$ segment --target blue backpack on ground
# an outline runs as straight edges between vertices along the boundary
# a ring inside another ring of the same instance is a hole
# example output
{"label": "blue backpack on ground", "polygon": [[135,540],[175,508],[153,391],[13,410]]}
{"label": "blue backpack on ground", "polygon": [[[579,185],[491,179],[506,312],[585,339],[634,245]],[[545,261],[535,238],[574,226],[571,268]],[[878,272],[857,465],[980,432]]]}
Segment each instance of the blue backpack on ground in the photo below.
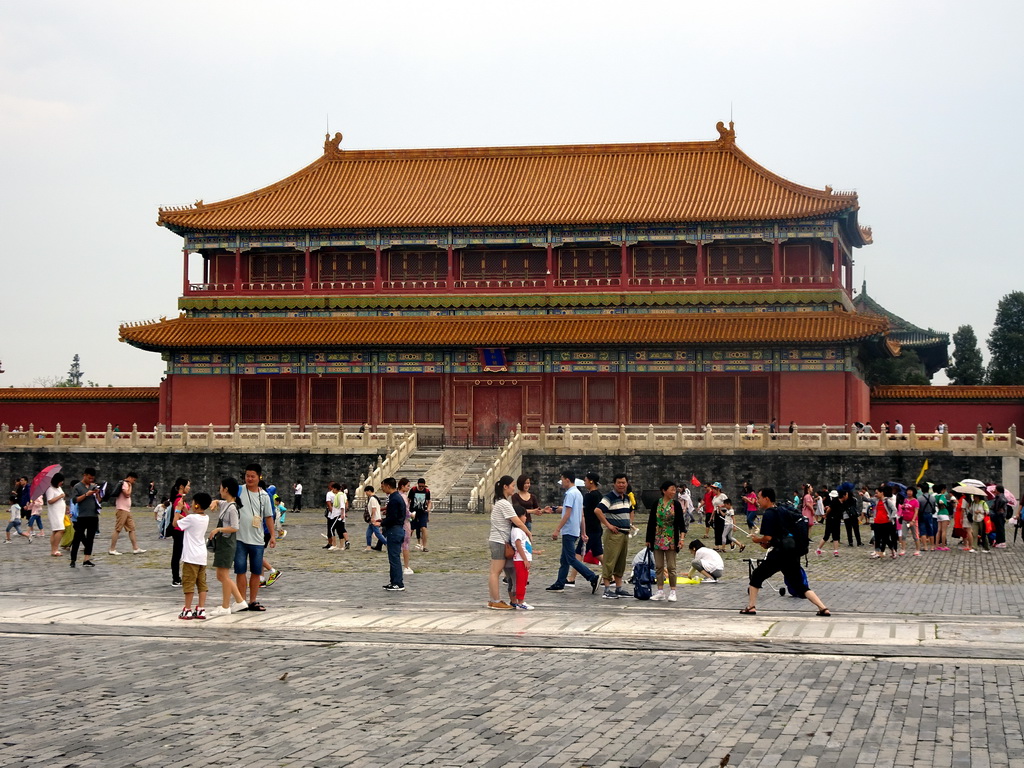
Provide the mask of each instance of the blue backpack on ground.
{"label": "blue backpack on ground", "polygon": [[809,550],[809,530],[807,518],[787,502],[781,501],[776,506],[782,526],[786,534],[779,544],[780,550],[785,554],[800,557],[807,555]]}
{"label": "blue backpack on ground", "polygon": [[634,565],[632,582],[634,591],[634,597],[641,600],[650,600],[653,594],[654,574],[654,564],[653,555],[650,549],[646,547],[644,556],[642,560]]}

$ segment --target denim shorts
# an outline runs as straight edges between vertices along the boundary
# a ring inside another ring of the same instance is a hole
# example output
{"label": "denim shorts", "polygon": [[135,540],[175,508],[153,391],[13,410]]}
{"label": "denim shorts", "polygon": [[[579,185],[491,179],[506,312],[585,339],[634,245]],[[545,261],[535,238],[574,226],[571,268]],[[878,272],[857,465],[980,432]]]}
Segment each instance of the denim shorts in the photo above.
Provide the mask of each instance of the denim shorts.
{"label": "denim shorts", "polygon": [[234,564],[234,571],[236,575],[245,574],[247,571],[255,575],[262,575],[263,569],[264,546],[247,544],[240,541],[236,541]]}

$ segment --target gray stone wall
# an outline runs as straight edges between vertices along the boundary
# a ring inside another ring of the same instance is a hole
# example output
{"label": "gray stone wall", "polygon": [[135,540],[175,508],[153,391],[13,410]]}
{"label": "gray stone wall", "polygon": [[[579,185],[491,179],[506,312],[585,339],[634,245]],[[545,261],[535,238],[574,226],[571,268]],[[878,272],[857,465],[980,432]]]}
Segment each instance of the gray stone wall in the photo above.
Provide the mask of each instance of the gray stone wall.
{"label": "gray stone wall", "polygon": [[[267,481],[287,490],[282,496],[286,504],[291,504],[291,483],[301,481],[304,486],[304,506],[318,507],[329,482],[333,480],[353,486],[370,466],[377,466],[375,454],[317,455],[299,453],[243,454],[202,452],[165,454],[149,453],[63,453],[51,451],[0,452],[0,475],[11,487],[16,477],[23,475],[31,480],[38,471],[51,464],[60,463],[67,481],[78,481],[85,466],[95,467],[99,482],[120,480],[128,471],[135,470],[140,476],[140,489],[145,489],[150,481],[155,482],[159,494],[167,494],[174,480],[180,476],[191,480],[193,492],[205,491],[216,497],[221,477],[233,476],[241,480],[246,465],[253,462],[261,464]],[[146,504],[146,494],[136,490],[134,499],[137,504]]]}
{"label": "gray stone wall", "polygon": [[995,482],[1003,482],[1003,460],[997,456],[964,456],[948,454],[921,454],[904,452],[875,455],[823,452],[783,453],[745,451],[732,454],[688,452],[683,456],[637,453],[629,456],[587,455],[574,457],[545,455],[537,452],[523,453],[523,472],[533,478],[535,491],[543,504],[560,504],[561,492],[556,488],[562,468],[573,470],[579,478],[592,469],[600,475],[603,489],[609,487],[614,473],[625,472],[629,477],[634,490],[658,489],[663,481],[669,479],[688,484],[692,475],[702,482],[720,481],[727,495],[737,498],[744,481],[748,480],[756,487],[772,486],[779,492],[796,490],[805,482],[833,487],[845,480],[874,486],[887,479],[912,484],[927,457],[930,465],[925,479],[948,484],[969,477]]}

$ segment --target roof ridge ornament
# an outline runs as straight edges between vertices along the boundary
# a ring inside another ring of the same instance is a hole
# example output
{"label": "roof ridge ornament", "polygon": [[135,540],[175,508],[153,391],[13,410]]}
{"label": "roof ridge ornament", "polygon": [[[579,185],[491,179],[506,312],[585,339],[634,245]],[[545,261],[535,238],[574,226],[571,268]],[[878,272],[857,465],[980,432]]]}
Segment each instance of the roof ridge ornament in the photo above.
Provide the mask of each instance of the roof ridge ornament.
{"label": "roof ridge ornament", "polygon": [[735,143],[735,137],[734,124],[731,119],[728,124],[728,128],[726,128],[724,123],[720,121],[715,125],[719,133],[719,141],[725,143],[731,144]]}
{"label": "roof ridge ornament", "polygon": [[342,132],[336,132],[332,138],[329,132],[325,134],[324,151],[324,155],[330,155],[334,156],[339,155],[343,152],[340,147],[343,137]]}

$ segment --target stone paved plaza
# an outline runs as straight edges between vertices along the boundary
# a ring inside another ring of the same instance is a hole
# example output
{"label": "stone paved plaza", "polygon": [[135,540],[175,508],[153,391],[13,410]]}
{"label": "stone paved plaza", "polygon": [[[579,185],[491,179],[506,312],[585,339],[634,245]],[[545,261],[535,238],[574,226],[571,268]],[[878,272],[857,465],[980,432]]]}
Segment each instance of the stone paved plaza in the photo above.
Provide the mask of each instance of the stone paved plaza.
{"label": "stone paved plaza", "polygon": [[41,540],[0,545],[0,613],[6,649],[0,687],[6,706],[0,764],[61,766],[400,766],[716,766],[727,752],[732,766],[1024,766],[1022,731],[1024,544],[988,555],[951,552],[880,562],[868,559],[866,546],[810,559],[809,580],[836,615],[818,619],[806,602],[763,591],[757,617],[742,617],[747,553],[727,555],[727,577],[720,585],[681,586],[678,604],[601,600],[584,587],[558,594],[544,592],[557,566],[552,517],[537,517],[538,558],[527,598],[538,610],[512,613],[486,610],[485,518],[466,515],[434,515],[429,554],[415,553],[405,594],[384,594],[385,555],[360,551],[359,530],[349,552],[324,552],[319,512],[298,514],[273,561],[286,573],[260,596],[269,611],[198,622],[179,622],[180,591],[169,586],[168,547],[143,531],[146,555],[113,557],[97,546],[96,569],[68,569],[65,558],[50,558]]}

